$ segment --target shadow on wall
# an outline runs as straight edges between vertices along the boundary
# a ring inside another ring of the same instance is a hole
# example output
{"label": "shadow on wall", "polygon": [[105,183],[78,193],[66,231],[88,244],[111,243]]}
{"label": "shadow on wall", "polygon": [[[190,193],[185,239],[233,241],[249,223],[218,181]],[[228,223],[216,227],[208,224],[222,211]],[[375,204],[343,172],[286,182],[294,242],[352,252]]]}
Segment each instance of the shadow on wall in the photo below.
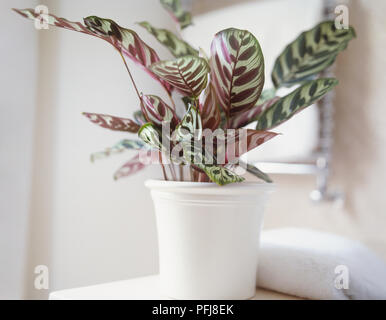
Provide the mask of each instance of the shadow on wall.
{"label": "shadow on wall", "polygon": [[[386,168],[385,155],[382,151],[380,142],[385,142],[386,134],[385,126],[378,122],[386,117],[386,112],[384,108],[384,99],[381,99],[382,91],[386,81],[377,75],[377,70],[383,70],[386,66],[377,55],[382,51],[380,35],[381,31],[376,32],[376,26],[385,28],[384,18],[377,16],[377,11],[382,12],[377,6],[385,7],[384,1],[372,1],[371,5],[360,0],[355,0],[350,2],[349,12],[350,24],[354,26],[357,32],[357,39],[351,43],[347,52],[342,54],[338,60],[336,75],[341,82],[336,91],[336,111],[335,116],[333,176],[342,187],[346,195],[346,209],[362,228],[374,234],[375,228],[380,227],[377,216],[381,214],[386,206],[383,184]],[[386,50],[386,43],[382,42],[383,49]],[[384,216],[382,221],[386,223],[386,219]]]}

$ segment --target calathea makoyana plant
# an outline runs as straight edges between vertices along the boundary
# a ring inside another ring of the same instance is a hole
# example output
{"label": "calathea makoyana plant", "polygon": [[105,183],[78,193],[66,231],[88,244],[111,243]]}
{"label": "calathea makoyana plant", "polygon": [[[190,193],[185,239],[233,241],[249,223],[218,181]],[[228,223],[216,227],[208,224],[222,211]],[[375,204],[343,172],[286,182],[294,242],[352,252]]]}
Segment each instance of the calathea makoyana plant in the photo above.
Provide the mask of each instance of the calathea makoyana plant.
{"label": "calathea makoyana plant", "polygon": [[[84,17],[84,23],[69,21],[51,14],[42,16],[31,9],[14,10],[23,16],[32,19],[42,19],[51,25],[87,34],[105,40],[117,50],[122,58],[138,97],[140,109],[134,112],[132,119],[103,114],[84,113],[91,121],[104,128],[137,134],[139,139],[126,139],[100,153],[92,154],[93,159],[130,149],[138,150],[138,154],[116,171],[115,178],[125,177],[144,168],[156,154],[163,170],[165,179],[184,180],[183,172],[190,171],[189,178],[193,181],[214,182],[221,185],[245,180],[234,171],[241,166],[259,178],[270,183],[269,177],[254,166],[237,161],[240,156],[274,137],[276,133],[269,131],[289,119],[295,114],[319,100],[339,82],[334,78],[318,78],[319,74],[333,63],[339,53],[347,47],[348,43],[355,35],[354,28],[337,29],[333,21],[327,21],[320,23],[312,29],[302,33],[286,47],[276,60],[271,75],[274,87],[263,90],[265,73],[263,53],[257,39],[248,31],[231,28],[220,31],[215,35],[211,45],[209,59],[203,51],[193,47],[179,36],[170,31],[157,28],[145,21],[139,23],[175,56],[172,60],[161,60],[155,51],[141,39],[135,31],[120,26],[112,20],[94,16]],[[135,83],[125,58],[129,58],[160,83],[169,98],[167,102],[155,95],[141,93]],[[191,25],[191,15],[183,10],[179,0],[160,0],[163,6],[182,29]],[[278,88],[293,87],[293,91],[282,97],[277,95]],[[240,129],[252,123],[256,123],[256,129]]]}

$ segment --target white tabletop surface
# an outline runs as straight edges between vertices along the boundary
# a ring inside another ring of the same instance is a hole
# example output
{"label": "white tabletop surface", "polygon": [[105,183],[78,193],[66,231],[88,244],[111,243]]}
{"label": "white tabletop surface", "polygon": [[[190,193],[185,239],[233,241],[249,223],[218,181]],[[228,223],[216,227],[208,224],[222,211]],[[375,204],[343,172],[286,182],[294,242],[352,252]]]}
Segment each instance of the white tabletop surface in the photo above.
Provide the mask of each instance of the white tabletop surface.
{"label": "white tabletop surface", "polygon": [[[159,279],[157,274],[150,276],[125,280],[78,288],[57,291],[50,293],[49,299],[52,300],[167,300],[171,298],[163,296],[160,292],[158,283]],[[285,300],[298,299],[298,298],[279,293],[258,288],[256,294],[252,300]]]}

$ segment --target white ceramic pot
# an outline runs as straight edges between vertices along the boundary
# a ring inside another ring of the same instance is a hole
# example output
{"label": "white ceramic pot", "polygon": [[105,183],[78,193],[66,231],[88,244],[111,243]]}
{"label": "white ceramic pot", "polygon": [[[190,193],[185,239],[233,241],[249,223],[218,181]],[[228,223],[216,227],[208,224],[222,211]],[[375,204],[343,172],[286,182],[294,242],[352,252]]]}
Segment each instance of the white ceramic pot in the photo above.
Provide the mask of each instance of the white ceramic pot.
{"label": "white ceramic pot", "polygon": [[151,189],[151,194],[154,204],[157,223],[159,250],[160,283],[162,292],[167,296],[178,299],[247,299],[255,295],[259,240],[262,227],[264,208],[268,195],[273,189],[273,184],[253,183],[236,183],[221,187],[211,183],[162,181],[158,180],[149,180],[144,184]]}

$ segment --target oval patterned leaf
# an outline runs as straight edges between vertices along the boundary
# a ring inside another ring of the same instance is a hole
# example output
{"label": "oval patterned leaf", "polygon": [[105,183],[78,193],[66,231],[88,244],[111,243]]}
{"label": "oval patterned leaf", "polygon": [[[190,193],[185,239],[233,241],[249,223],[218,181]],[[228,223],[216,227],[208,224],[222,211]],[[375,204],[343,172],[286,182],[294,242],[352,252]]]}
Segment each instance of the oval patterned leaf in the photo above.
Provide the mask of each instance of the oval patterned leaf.
{"label": "oval patterned leaf", "polygon": [[192,20],[191,13],[184,11],[181,4],[180,0],[159,0],[162,5],[169,13],[176,22],[180,25],[181,29],[183,29],[192,24]]}
{"label": "oval patterned leaf", "polygon": [[12,9],[24,17],[34,20],[37,19],[44,19],[48,24],[97,37],[106,41],[112,45],[137,64],[141,66],[150,76],[161,82],[161,83],[170,93],[172,89],[170,85],[161,80],[150,71],[148,67],[152,64],[160,60],[156,52],[143,41],[140,38],[135,31],[121,27],[113,21],[109,19],[105,19],[94,16],[91,16],[84,19],[85,25],[79,22],[73,22],[63,18],[58,17],[52,14],[43,14],[35,13],[35,9]]}
{"label": "oval patterned leaf", "polygon": [[127,150],[137,150],[141,149],[145,147],[144,143],[138,140],[135,140],[125,139],[120,141],[113,146],[105,149],[104,151],[92,153],[90,157],[91,162],[93,162],[97,160],[109,157],[110,155],[117,154],[121,153]]}
{"label": "oval patterned leaf", "polygon": [[202,121],[202,127],[205,129],[209,129],[214,130],[218,128],[221,120],[221,115],[219,107],[214,89],[211,83],[209,81],[206,89],[202,92],[199,98],[199,109]]}
{"label": "oval patterned leaf", "polygon": [[167,82],[178,91],[185,96],[188,96],[197,98],[207,85],[207,80],[209,71],[209,67],[205,59],[189,55],[176,59],[177,60],[161,61],[156,63],[151,66],[151,70],[159,77]]}
{"label": "oval patterned leaf", "polygon": [[275,87],[286,86],[290,86],[297,82],[306,80],[322,71],[331,65],[335,60],[338,54],[347,47],[349,41],[355,38],[355,31],[351,26],[347,29],[336,29],[334,21],[326,21],[319,24],[312,29],[304,32],[286,47],[284,51],[280,54],[275,63],[272,74],[272,80]]}
{"label": "oval patterned leaf", "polygon": [[138,24],[143,27],[150,33],[162,44],[172,53],[174,57],[178,58],[187,55],[191,55],[198,56],[199,52],[191,46],[185,41],[179,38],[172,32],[168,30],[164,29],[160,29],[153,27],[149,22],[143,21]]}
{"label": "oval patterned leaf", "polygon": [[129,176],[135,174],[147,166],[144,163],[140,161],[140,159],[139,155],[136,155],[136,156],[127,162],[120,168],[118,169],[114,175],[114,179],[117,180],[121,178]]}
{"label": "oval patterned leaf", "polygon": [[174,129],[178,123],[178,119],[173,109],[166,104],[160,97],[153,95],[143,95],[142,98],[143,103],[141,107],[144,115],[147,121],[152,123],[161,128],[164,121],[170,123],[171,129]]}
{"label": "oval patterned leaf", "polygon": [[88,113],[84,112],[83,115],[87,117],[90,121],[104,128],[105,128],[116,131],[124,131],[133,133],[137,133],[140,127],[137,123],[130,119],[117,117],[109,115],[104,114]]}
{"label": "oval patterned leaf", "polygon": [[259,116],[256,128],[258,130],[266,130],[275,127],[289,119],[298,112],[309,106],[321,98],[338,84],[337,80],[333,78],[323,78],[309,81],[286,96],[281,98],[273,105]]}
{"label": "oval patterned leaf", "polygon": [[212,55],[210,60],[211,68],[211,75],[220,105],[227,114],[228,118],[232,115],[247,110],[255,105],[261,93],[264,83],[264,58],[259,44],[256,38],[248,31],[231,28],[222,31],[216,34],[211,46],[211,51]]}

